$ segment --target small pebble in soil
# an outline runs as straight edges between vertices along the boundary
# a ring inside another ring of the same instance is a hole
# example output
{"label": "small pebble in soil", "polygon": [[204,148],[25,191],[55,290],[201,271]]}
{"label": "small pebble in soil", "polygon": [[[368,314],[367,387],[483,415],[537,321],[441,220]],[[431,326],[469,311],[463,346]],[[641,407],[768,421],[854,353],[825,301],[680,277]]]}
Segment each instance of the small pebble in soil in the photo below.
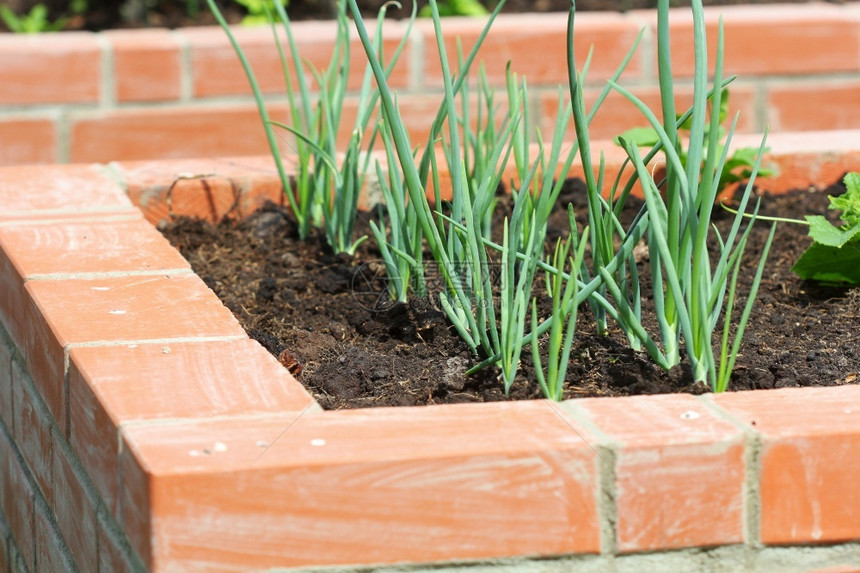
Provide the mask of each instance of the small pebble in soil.
{"label": "small pebble in soil", "polygon": [[370,376],[371,380],[375,380],[374,381],[388,378],[391,374],[389,370],[384,368],[378,368],[371,371]]}
{"label": "small pebble in soil", "polygon": [[247,221],[252,228],[252,232],[255,237],[262,239],[270,237],[283,232],[288,228],[289,224],[285,215],[280,212],[269,211],[263,212]]}

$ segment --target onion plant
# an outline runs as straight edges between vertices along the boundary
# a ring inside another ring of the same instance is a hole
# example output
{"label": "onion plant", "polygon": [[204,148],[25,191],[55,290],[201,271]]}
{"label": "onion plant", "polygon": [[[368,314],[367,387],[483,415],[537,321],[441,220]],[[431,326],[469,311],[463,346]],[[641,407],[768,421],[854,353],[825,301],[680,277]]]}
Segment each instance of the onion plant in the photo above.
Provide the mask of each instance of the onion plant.
{"label": "onion plant", "polygon": [[[640,295],[637,269],[631,253],[625,259],[618,259],[619,253],[616,249],[617,239],[623,241],[631,229],[643,230],[649,222],[644,210],[636,218],[628,230],[624,229],[618,218],[632,189],[632,179],[624,188],[619,188],[621,181],[620,173],[610,187],[608,194],[604,193],[604,161],[601,153],[597,174],[594,169],[594,157],[590,146],[589,125],[591,119],[611,90],[612,83],[618,80],[635,52],[641,39],[641,32],[616,71],[604,87],[590,112],[586,113],[582,86],[586,74],[577,70],[574,43],[575,19],[575,0],[571,0],[567,31],[567,59],[570,96],[579,152],[583,168],[587,193],[589,225],[591,232],[591,270],[583,268],[584,279],[589,280],[602,274],[611,260],[615,262],[614,278],[625,301],[629,301],[631,310],[636,314],[640,312]],[[607,332],[605,306],[598,304],[598,298],[592,296],[589,300],[600,334]],[[632,335],[623,320],[621,324],[635,350],[641,348],[640,338]],[[606,296],[606,286],[600,284],[596,290],[601,297]]]}
{"label": "onion plant", "polygon": [[[578,313],[578,305],[574,304],[579,290],[578,275],[581,269],[588,240],[589,228],[585,228],[580,239],[578,235],[572,205],[568,204],[568,213],[570,233],[567,240],[558,239],[551,261],[552,267],[562,272],[552,273],[546,272],[547,293],[552,301],[551,308],[549,338],[547,344],[547,364],[545,373],[541,357],[539,340],[536,336],[531,339],[532,356],[537,380],[545,396],[559,402],[563,396],[563,387],[575,333]],[[538,331],[537,297],[532,299],[531,318],[532,331]],[[575,250],[574,256],[568,259],[572,245]],[[569,273],[565,276],[563,272],[569,266]]]}
{"label": "onion plant", "polygon": [[[543,246],[543,235],[533,225],[529,242],[531,252],[521,259],[511,247],[509,237],[504,240],[501,264],[501,282],[498,321],[493,287],[491,263],[485,243],[488,238],[487,214],[495,203],[495,194],[512,149],[511,136],[522,111],[510,108],[496,133],[492,95],[483,81],[486,123],[479,118],[477,135],[471,133],[468,113],[458,110],[457,95],[463,97],[463,106],[468,106],[468,88],[463,93],[463,86],[475,54],[500,6],[491,16],[477,44],[466,58],[459,56],[460,71],[454,75],[450,69],[435,0],[430,2],[444,81],[444,99],[431,130],[431,137],[418,166],[413,156],[406,129],[398,113],[384,75],[354,1],[350,0],[358,31],[379,86],[385,120],[391,131],[392,147],[396,150],[406,192],[443,280],[439,302],[457,332],[476,353],[498,354],[506,389],[510,388],[515,376],[535,266]],[[446,214],[442,209],[435,141],[442,140],[442,151],[451,179],[452,191]],[[520,235],[527,208],[534,209],[536,203],[523,201],[517,204],[504,233],[508,237]],[[427,183],[434,184],[436,210],[431,209],[426,193]],[[418,268],[417,261],[407,260],[411,268]],[[529,175],[534,176],[537,162]]]}
{"label": "onion plant", "polygon": [[[616,301],[628,332],[640,337],[653,359],[666,369],[680,363],[680,344],[683,339],[696,381],[709,382],[714,392],[726,389],[747,320],[751,311],[775,228],[771,232],[759,261],[757,273],[737,324],[733,342],[729,345],[738,271],[752,222],[741,235],[740,228],[764,150],[766,134],[759,150],[730,232],[725,238],[714,232],[720,251],[713,265],[708,250],[712,212],[737,118],[728,132],[726,144],[719,153],[705,154],[704,148],[718,149],[720,106],[722,95],[723,28],[720,21],[712,90],[708,90],[707,53],[702,0],[692,1],[695,55],[694,101],[689,118],[690,137],[686,161],[682,161],[669,49],[668,0],[658,0],[658,62],[663,118],[662,122],[634,95],[613,81],[608,82],[640,110],[658,135],[666,161],[665,194],[648,169],[635,142],[619,139],[634,166],[645,195],[650,223],[647,235],[656,311],[663,348],[659,349],[645,333],[636,313],[627,308],[617,281],[603,269],[601,275]],[[714,353],[713,336],[721,317],[724,325],[718,358]],[[710,106],[710,126],[706,117]]]}
{"label": "onion plant", "polygon": [[[455,95],[462,88],[478,49],[503,3],[499,4],[491,15],[475,46],[463,62],[457,75],[453,77],[448,66],[447,58],[443,57],[445,84],[445,99],[431,125],[429,139],[419,162],[415,160],[408,134],[388,85],[386,75],[354,0],[348,0],[355,22],[356,28],[378,86],[383,117],[390,132],[390,143],[397,157],[397,163],[389,162],[388,169],[399,169],[406,200],[414,210],[416,219],[439,270],[444,287],[457,299],[456,306],[460,309],[470,308],[471,304],[458,273],[462,270],[462,261],[451,259],[449,248],[454,242],[453,234],[450,240],[441,225],[442,218],[432,210],[426,196],[430,168],[436,164],[435,147],[436,140],[442,136],[443,129],[450,114],[454,128],[450,130],[450,151],[445,154],[449,157],[460,157],[460,137],[457,122]],[[458,162],[459,167],[451,170],[456,195],[462,196],[464,176],[462,162]],[[462,333],[477,333],[473,318],[471,325],[464,318],[454,323]],[[452,217],[462,220],[464,200],[459,199],[456,203],[452,202]],[[438,17],[433,19],[437,29],[437,43],[444,54]],[[458,314],[448,297],[441,302],[454,316]],[[437,197],[439,193],[438,171],[433,169]],[[406,259],[413,269],[421,268],[416,261]],[[467,335],[473,348],[477,348],[474,336]]]}
{"label": "onion plant", "polygon": [[409,295],[424,297],[427,293],[423,262],[423,234],[419,217],[419,208],[416,203],[408,199],[400,172],[394,167],[397,163],[390,127],[383,118],[380,131],[386,156],[387,174],[380,162],[376,163],[376,183],[382,196],[382,203],[378,207],[379,224],[372,220],[369,223],[386,270],[388,292],[391,299],[400,302],[407,302]]}
{"label": "onion plant", "polygon": [[[297,219],[300,238],[307,238],[312,228],[323,228],[329,245],[337,252],[353,253],[364,237],[354,240],[353,231],[359,194],[364,185],[366,175],[371,167],[370,154],[377,131],[374,121],[378,94],[374,88],[370,68],[366,68],[359,96],[357,119],[351,130],[350,139],[342,158],[337,153],[337,137],[343,127],[342,116],[350,71],[350,49],[349,26],[345,1],[338,2],[336,21],[337,30],[332,56],[326,68],[320,72],[302,61],[286,11],[280,2],[273,2],[277,18],[285,34],[290,57],[289,64],[279,36],[275,18],[268,4],[263,5],[272,29],[285,81],[291,124],[271,120],[259,85],[245,55],[213,0],[207,0],[211,10],[229,38],[248,78],[289,206]],[[296,173],[292,181],[282,163],[274,127],[285,129],[295,137],[294,147],[297,157]],[[387,4],[380,9],[373,47],[381,53],[381,31]],[[386,69],[386,75],[393,68],[408,38],[408,28]],[[319,93],[311,92],[311,76],[315,82]],[[369,141],[364,141],[369,132]]]}

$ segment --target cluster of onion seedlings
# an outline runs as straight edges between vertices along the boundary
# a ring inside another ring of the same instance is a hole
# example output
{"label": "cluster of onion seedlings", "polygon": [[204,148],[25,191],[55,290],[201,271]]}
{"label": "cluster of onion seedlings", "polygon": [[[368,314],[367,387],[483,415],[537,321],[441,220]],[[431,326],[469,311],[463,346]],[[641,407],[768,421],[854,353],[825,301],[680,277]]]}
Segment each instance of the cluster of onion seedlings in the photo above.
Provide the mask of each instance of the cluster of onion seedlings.
{"label": "cluster of onion seedlings", "polygon": [[[495,365],[507,393],[516,379],[523,347],[530,345],[538,383],[547,398],[560,401],[581,303],[590,305],[599,333],[606,333],[608,319],[620,325],[633,349],[642,350],[666,370],[680,363],[683,343],[696,380],[709,383],[713,391],[725,391],[760,281],[775,227],[770,233],[739,321],[732,323],[738,273],[752,222],[741,232],[742,220],[757,217],[745,213],[766,143],[749,160],[749,178],[728,236],[722,237],[710,224],[714,203],[725,180],[729,148],[737,117],[723,142],[720,124],[725,115],[725,87],[735,78],[722,78],[723,32],[720,22],[713,85],[708,87],[707,52],[702,0],[693,0],[695,61],[693,106],[677,115],[669,51],[668,0],[658,2],[658,64],[663,122],[618,81],[641,40],[641,33],[587,112],[582,88],[592,53],[581,71],[576,69],[574,46],[575,0],[570,1],[567,42],[568,98],[561,87],[551,142],[547,147],[531,118],[527,82],[506,68],[507,106],[500,105],[481,65],[477,74],[476,99],[468,80],[476,56],[505,0],[497,4],[468,55],[457,45],[457,71],[450,68],[437,0],[429,2],[445,91],[422,151],[415,151],[387,79],[406,42],[406,35],[386,66],[381,48],[383,8],[372,39],[353,0],[339,3],[336,48],[326,71],[310,70],[320,94],[312,96],[284,8],[275,2],[278,18],[285,31],[297,79],[294,91],[282,46],[275,35],[287,85],[293,125],[270,121],[252,70],[212,1],[207,0],[234,45],[250,81],[290,205],[304,237],[311,227],[322,227],[334,250],[353,253],[360,240],[352,238],[358,195],[371,168],[371,156],[362,145],[365,133],[383,142],[386,161],[373,163],[382,198],[378,221],[370,224],[387,272],[390,298],[405,302],[411,295],[426,296],[425,257],[431,257],[442,278],[437,300],[455,329],[481,361],[469,371]],[[648,121],[657,142],[643,152],[633,138],[617,137],[633,170],[607,183],[602,154],[595,170],[588,125],[613,89],[631,101]],[[547,224],[564,182],[555,175],[568,173],[577,154],[581,157],[587,194],[588,224],[579,232],[570,204],[568,210],[569,235],[546,257]],[[348,4],[368,63],[359,97],[359,112],[345,153],[339,158],[335,149],[349,72]],[[633,252],[643,237],[647,243],[659,333],[649,333],[643,325],[639,274]],[[509,162],[517,174],[511,182],[512,210],[501,228],[501,245],[491,235],[496,193]],[[288,185],[272,126],[283,127],[295,137],[299,164],[293,185]],[[642,187],[646,202],[626,229],[619,217],[637,181]],[[541,322],[534,287],[541,270],[551,311]],[[661,152],[666,162],[665,176],[657,181],[647,164]],[[443,201],[440,180],[442,162],[450,179],[450,197]],[[572,121],[577,141],[568,146],[563,136]],[[717,354],[712,343],[719,322],[723,330]],[[684,150],[677,130],[690,130],[688,147]],[[720,246],[714,262],[707,250],[712,239]],[[545,339],[546,364],[539,351]],[[496,262],[500,281],[494,284]]]}
{"label": "cluster of onion seedlings", "polygon": [[[378,97],[370,69],[366,67],[358,101],[357,119],[350,130],[350,139],[341,158],[338,153],[337,136],[343,129],[343,110],[351,70],[349,21],[345,1],[338,2],[334,48],[328,65],[321,71],[302,61],[287,14],[280,2],[273,3],[275,15],[266,4],[266,16],[270,24],[282,66],[291,124],[270,120],[265,100],[254,73],[242,49],[213,0],[207,0],[210,8],[227,35],[246,73],[289,206],[297,220],[299,236],[305,239],[313,228],[323,228],[328,243],[335,252],[354,253],[356,248],[366,237],[353,238],[359,196],[371,167],[371,151],[379,129],[376,113]],[[293,135],[292,146],[297,158],[295,174],[291,177],[282,162],[275,126]],[[412,18],[385,72],[390,73],[406,44],[415,14],[414,8]],[[381,54],[382,25],[387,8],[385,4],[380,10],[373,46]],[[290,57],[289,63],[278,32],[278,25],[284,30]],[[317,86],[317,93],[311,91],[311,78]]]}

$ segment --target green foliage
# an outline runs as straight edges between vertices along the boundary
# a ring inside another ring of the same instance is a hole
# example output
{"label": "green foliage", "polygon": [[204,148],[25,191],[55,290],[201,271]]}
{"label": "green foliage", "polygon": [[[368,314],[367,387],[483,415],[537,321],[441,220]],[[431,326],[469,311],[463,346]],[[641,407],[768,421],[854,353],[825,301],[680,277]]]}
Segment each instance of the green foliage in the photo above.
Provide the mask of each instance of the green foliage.
{"label": "green foliage", "polygon": [[[655,362],[667,369],[681,362],[680,348],[683,340],[696,381],[709,382],[713,391],[720,392],[726,389],[745,328],[752,309],[776,226],[772,227],[758,264],[757,272],[731,341],[732,319],[738,273],[752,222],[741,235],[740,229],[765,147],[765,139],[753,155],[749,178],[729,234],[723,238],[711,225],[712,208],[724,181],[728,164],[728,149],[737,119],[724,137],[720,126],[726,105],[722,75],[723,51],[723,25],[719,23],[712,88],[708,88],[707,51],[702,0],[692,1],[695,64],[693,104],[691,109],[679,116],[675,111],[675,92],[671,66],[667,0],[658,2],[658,63],[663,122],[629,91],[610,80],[610,84],[644,114],[658,139],[644,158],[634,138],[643,135],[641,131],[631,134],[631,140],[621,136],[617,141],[626,151],[644,191],[649,222],[647,240],[656,314],[662,345],[662,350],[650,339],[637,314],[626,307],[626,298],[612,276],[603,269],[601,273],[619,308],[623,328],[637,337]],[[664,153],[666,164],[666,181],[655,181],[646,164],[659,150]],[[723,330],[718,357],[714,351],[714,333],[722,317]],[[713,262],[708,246],[711,231],[719,247]],[[678,130],[689,131],[689,146],[683,152]]]}
{"label": "green foliage", "polygon": [[246,9],[247,15],[243,17],[241,24],[245,26],[255,26],[268,24],[270,21],[270,15],[276,11],[275,2],[278,1],[282,7],[288,6],[288,0],[237,0],[235,1]]}
{"label": "green foliage", "polygon": [[9,30],[16,33],[24,33],[31,34],[56,31],[62,30],[66,25],[68,20],[65,18],[59,18],[53,22],[48,19],[48,8],[43,4],[38,4],[34,5],[28,14],[21,15],[17,15],[5,4],[0,6],[0,17]]}
{"label": "green foliage", "polygon": [[[749,179],[756,161],[759,150],[755,148],[738,148],[725,161],[719,174],[718,183],[718,192],[722,190],[729,185],[745,181]],[[635,143],[638,147],[649,148],[659,143],[660,139],[656,131],[651,127],[636,127],[625,132],[614,140],[616,144],[621,145],[622,140]],[[713,149],[713,155],[718,157],[724,153],[726,130],[723,126],[728,114],[729,90],[724,88],[721,92],[716,129],[719,135]],[[707,123],[702,133],[702,169],[711,152],[710,139],[711,123]],[[677,129],[690,133],[692,116],[675,115],[679,123]],[[757,177],[769,177],[777,174],[776,169],[759,166]],[[687,152],[680,147],[679,154],[682,166],[686,166],[687,160]]]}
{"label": "green foliage", "polygon": [[[704,17],[701,0],[693,1],[695,57],[693,107],[681,115],[674,112],[675,89],[669,59],[668,0],[658,4],[658,59],[663,121],[617,82],[638,45],[638,39],[603,89],[590,112],[585,109],[583,90],[590,53],[582,72],[576,69],[573,40],[575,4],[570,5],[567,45],[569,101],[560,94],[551,146],[545,144],[530,119],[527,84],[507,70],[507,110],[498,104],[482,69],[477,73],[477,115],[472,109],[468,78],[478,51],[503,3],[498,3],[468,55],[458,46],[456,71],[451,69],[443,36],[440,4],[430,0],[430,9],[445,91],[421,153],[413,147],[387,79],[398,54],[386,66],[381,48],[381,17],[372,40],[354,0],[346,0],[368,62],[357,118],[343,161],[336,154],[335,144],[348,74],[349,42],[345,4],[340,4],[335,52],[327,70],[310,70],[320,95],[313,101],[283,6],[274,4],[289,41],[290,67],[279,43],[293,125],[271,121],[247,61],[230,35],[252,85],[289,202],[305,233],[312,226],[323,226],[333,248],[353,252],[356,242],[350,242],[356,199],[370,161],[360,143],[369,128],[385,145],[387,171],[376,163],[377,182],[384,200],[378,224],[371,225],[387,270],[391,297],[405,302],[410,292],[425,295],[424,262],[428,250],[440,273],[439,302],[454,329],[476,354],[487,358],[469,371],[492,365],[499,368],[506,393],[515,381],[523,345],[531,345],[539,383],[546,397],[560,400],[580,303],[589,302],[603,333],[609,318],[620,324],[634,349],[644,349],[658,365],[668,369],[680,362],[682,340],[697,380],[708,381],[715,392],[726,388],[752,308],[775,230],[773,226],[740,318],[733,323],[737,278],[751,225],[740,231],[765,147],[727,154],[737,119],[727,131],[722,128],[728,101],[722,76],[723,30],[720,22],[713,86],[709,89]],[[596,170],[588,133],[589,123],[611,90],[617,90],[643,112],[650,125],[617,138],[635,172],[605,181],[602,157]],[[589,222],[580,236],[569,208],[570,235],[545,262],[546,223],[562,189],[556,172],[567,173],[578,153],[585,171]],[[660,340],[654,340],[642,324],[638,272],[632,251],[642,238],[647,239]],[[749,178],[730,232],[725,237],[712,234],[711,214],[718,191],[729,182]],[[513,211],[503,224],[501,245],[491,241],[491,217],[502,175],[512,156],[518,177],[512,185]],[[280,125],[295,137],[298,160],[294,187],[288,187],[271,126]],[[540,324],[532,289],[538,270],[544,271],[553,313]],[[643,188],[647,202],[626,229],[618,218],[637,180]],[[646,164],[660,152],[666,159],[666,181],[655,181]],[[450,179],[451,200],[441,200],[439,163],[444,162]],[[540,363],[539,343],[548,332],[547,365]],[[572,119],[578,137],[571,147],[563,140]],[[717,358],[713,340],[717,324],[723,324]],[[836,201],[837,208],[855,204],[850,196]],[[679,130],[689,132],[687,149],[682,148]],[[498,261],[501,281],[496,287],[492,269]],[[711,261],[710,238],[718,243],[715,260]],[[378,100],[380,124],[370,123]],[[529,152],[534,134],[537,153]],[[432,185],[436,201],[427,200]],[[638,146],[650,146],[644,157]]]}
{"label": "green foliage", "polygon": [[[487,16],[489,13],[479,0],[445,0],[437,3],[438,14],[443,17],[452,16]],[[432,17],[432,10],[430,5],[426,5],[419,13],[419,17]]]}
{"label": "green foliage", "polygon": [[[587,226],[583,232],[577,249],[577,232],[572,205],[568,203],[568,213],[570,234],[567,240],[557,242],[551,263],[554,268],[563,271],[553,274],[546,271],[547,294],[551,297],[552,311],[548,320],[551,326],[547,343],[547,367],[543,367],[539,350],[539,338],[535,335],[531,341],[533,361],[538,382],[545,396],[550,399],[560,401],[563,397],[563,388],[576,328],[578,309],[578,305],[574,304],[579,290],[579,284],[576,278],[582,266],[589,230]],[[532,331],[538,331],[537,300],[533,297],[531,311]],[[576,250],[575,256],[568,258],[572,244]],[[568,265],[570,270],[567,275],[563,272]]]}
{"label": "green foliage", "polygon": [[847,226],[852,227],[860,224],[860,173],[856,172],[847,173],[843,180],[846,187],[846,193],[840,196],[834,197],[830,197],[831,209],[839,210],[843,211],[840,216]]}
{"label": "green foliage", "polygon": [[[251,87],[288,203],[298,223],[300,237],[307,238],[312,228],[323,228],[329,245],[337,252],[354,253],[356,248],[367,237],[352,238],[356,217],[358,197],[370,167],[371,151],[377,130],[374,117],[379,93],[372,88],[370,68],[366,68],[360,92],[356,122],[350,127],[350,138],[342,157],[338,154],[337,137],[344,127],[342,123],[344,105],[350,74],[350,34],[345,2],[339,2],[336,21],[337,33],[331,58],[326,69],[317,70],[302,60],[295,41],[290,21],[282,4],[276,1],[272,5],[287,41],[291,58],[288,62],[277,28],[275,18],[266,2],[261,7],[271,25],[285,81],[291,124],[270,120],[262,93],[245,55],[213,0],[207,0],[211,10],[230,40],[243,67]],[[292,179],[287,172],[281,158],[274,127],[281,128],[295,138],[293,148],[297,156],[296,174]],[[396,49],[385,75],[389,73],[402,51],[408,38],[408,29]],[[374,46],[380,45],[386,5],[380,9]],[[310,87],[312,79],[319,93],[312,93]],[[368,131],[372,134],[368,139],[363,139]]]}
{"label": "green foliage", "polygon": [[860,173],[853,172],[847,174],[844,179],[846,193],[837,197],[830,197],[830,209],[843,211],[840,216],[844,224],[840,226],[834,226],[825,217],[818,215],[805,217],[810,227],[809,236],[813,239],[813,243],[801,256],[791,269],[802,278],[829,283],[853,285],[860,285]]}

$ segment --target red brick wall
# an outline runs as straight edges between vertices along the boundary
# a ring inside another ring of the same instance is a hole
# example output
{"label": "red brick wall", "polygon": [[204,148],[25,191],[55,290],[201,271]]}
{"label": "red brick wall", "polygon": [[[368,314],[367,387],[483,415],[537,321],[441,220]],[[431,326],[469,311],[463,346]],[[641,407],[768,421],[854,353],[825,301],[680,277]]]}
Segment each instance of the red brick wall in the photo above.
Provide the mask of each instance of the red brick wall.
{"label": "red brick wall", "polygon": [[[95,162],[200,156],[266,154],[268,149],[245,78],[224,33],[218,28],[151,30],[46,34],[35,37],[0,35],[0,164]],[[741,111],[740,132],[761,132],[767,125],[773,130],[819,130],[860,128],[860,5],[802,4],[797,5],[707,8],[713,50],[719,13],[723,15],[726,40],[725,73],[740,75],[732,90],[732,110]],[[565,14],[502,15],[489,35],[481,55],[492,83],[504,92],[504,66],[509,59],[515,71],[527,77],[538,123],[546,133],[551,127],[558,85],[566,83],[565,46]],[[641,45],[622,80],[650,104],[656,104],[655,14],[647,11],[624,13],[584,13],[577,16],[576,45],[580,66],[590,46],[595,47],[587,94],[593,99],[607,76],[613,71],[641,29],[646,29]],[[419,21],[391,79],[416,142],[423,140],[429,119],[440,98],[441,76],[432,29],[427,21]],[[236,32],[277,115],[285,117],[283,78],[269,28],[238,28]],[[691,24],[686,9],[673,11],[674,56],[681,103],[690,96]],[[613,95],[593,123],[592,136],[604,139],[643,122],[637,111],[621,97]],[[327,22],[296,23],[295,27],[300,53],[318,67],[325,64],[331,49],[334,28]],[[443,23],[450,55],[459,36],[467,50],[483,23],[479,19],[448,19]],[[405,31],[404,22],[387,22],[385,45],[391,50]],[[363,71],[362,52],[356,39],[352,46],[354,69],[353,89],[358,89]]]}

